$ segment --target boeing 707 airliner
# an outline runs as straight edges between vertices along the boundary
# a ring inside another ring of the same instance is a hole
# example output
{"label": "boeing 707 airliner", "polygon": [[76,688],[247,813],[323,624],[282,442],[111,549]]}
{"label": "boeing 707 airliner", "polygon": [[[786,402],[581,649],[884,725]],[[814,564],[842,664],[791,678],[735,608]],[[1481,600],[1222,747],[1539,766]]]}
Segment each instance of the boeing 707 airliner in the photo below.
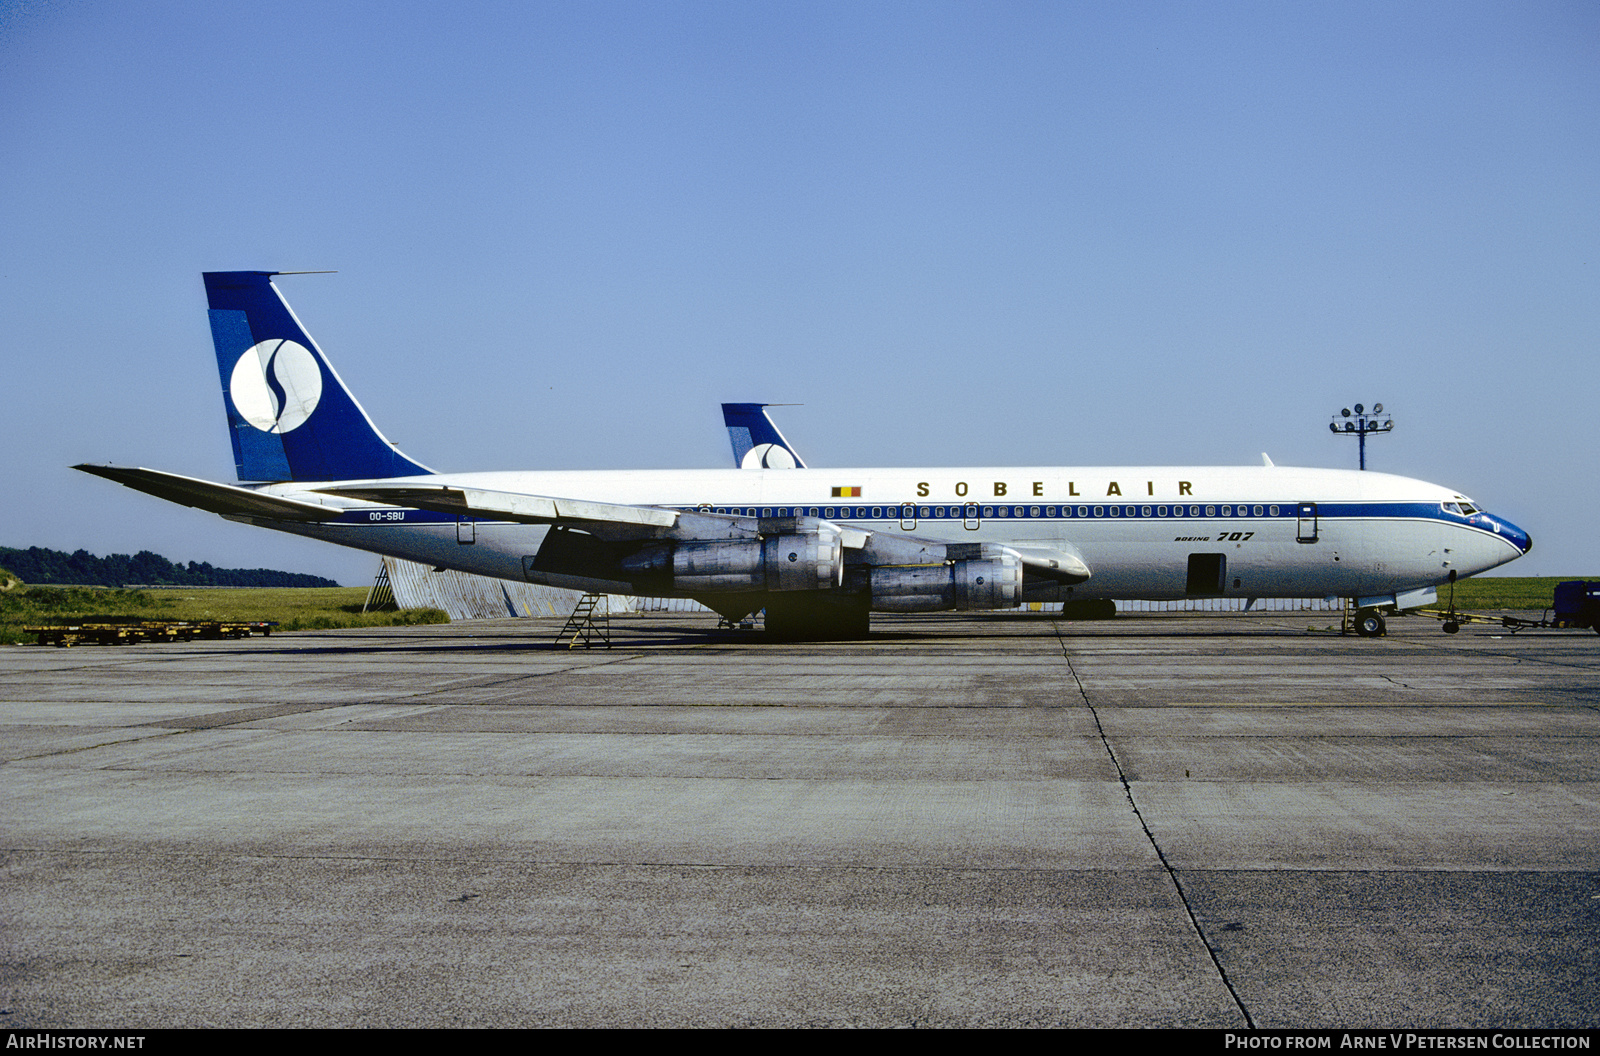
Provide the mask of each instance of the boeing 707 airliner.
{"label": "boeing 707 airliner", "polygon": [[1529,551],[1529,534],[1446,487],[1377,472],[1279,467],[1126,467],[804,468],[781,436],[765,437],[756,421],[740,469],[677,471],[565,471],[437,472],[403,454],[379,432],[271,282],[277,271],[205,273],[210,321],[240,484],[213,482],[152,469],[89,465],[75,467],[145,492],[242,522],[440,567],[591,592],[692,598],[732,620],[765,609],[767,633],[778,638],[857,637],[867,633],[870,613],[1006,610],[1027,602],[1120,599],[1335,597],[1357,600],[1362,633],[1382,634],[1382,612],[1449,580],[1493,569]]}

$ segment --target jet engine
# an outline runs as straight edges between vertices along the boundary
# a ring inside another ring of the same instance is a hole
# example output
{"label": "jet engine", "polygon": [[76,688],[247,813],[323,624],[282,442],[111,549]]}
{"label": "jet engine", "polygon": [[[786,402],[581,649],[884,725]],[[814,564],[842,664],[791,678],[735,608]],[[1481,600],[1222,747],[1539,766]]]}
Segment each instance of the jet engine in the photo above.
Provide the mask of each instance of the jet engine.
{"label": "jet engine", "polygon": [[692,540],[654,544],[622,559],[621,567],[629,576],[670,575],[672,589],[692,593],[822,590],[838,588],[843,582],[844,564],[842,539],[838,531],[820,530],[795,534],[776,534],[757,539],[715,540]]}
{"label": "jet engine", "polygon": [[871,610],[887,612],[965,611],[1013,608],[1021,601],[1023,567],[1020,555],[1008,549],[996,547],[992,556],[954,561],[946,564],[910,566],[881,566],[871,569]]}

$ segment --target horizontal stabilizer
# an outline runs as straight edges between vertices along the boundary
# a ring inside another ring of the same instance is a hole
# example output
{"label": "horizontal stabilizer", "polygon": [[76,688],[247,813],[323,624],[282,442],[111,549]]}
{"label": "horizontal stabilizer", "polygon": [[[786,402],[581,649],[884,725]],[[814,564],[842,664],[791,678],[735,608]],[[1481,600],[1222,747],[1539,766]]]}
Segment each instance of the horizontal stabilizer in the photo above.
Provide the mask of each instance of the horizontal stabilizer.
{"label": "horizontal stabilizer", "polygon": [[247,516],[289,521],[320,521],[337,519],[343,512],[341,508],[264,493],[245,488],[150,469],[81,464],[72,468],[105,478],[166,500],[226,516]]}

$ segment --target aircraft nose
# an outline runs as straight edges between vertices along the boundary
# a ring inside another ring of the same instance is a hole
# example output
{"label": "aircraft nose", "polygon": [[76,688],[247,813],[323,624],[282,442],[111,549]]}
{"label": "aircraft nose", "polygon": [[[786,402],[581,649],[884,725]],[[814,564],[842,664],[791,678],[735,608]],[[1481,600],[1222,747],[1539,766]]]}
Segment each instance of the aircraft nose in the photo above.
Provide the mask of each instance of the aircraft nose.
{"label": "aircraft nose", "polygon": [[1501,522],[1505,533],[1524,555],[1532,549],[1531,536],[1524,530],[1509,522]]}
{"label": "aircraft nose", "polygon": [[1516,547],[1522,555],[1528,553],[1532,547],[1531,537],[1527,532],[1504,518],[1486,514],[1479,514],[1482,526],[1489,529]]}

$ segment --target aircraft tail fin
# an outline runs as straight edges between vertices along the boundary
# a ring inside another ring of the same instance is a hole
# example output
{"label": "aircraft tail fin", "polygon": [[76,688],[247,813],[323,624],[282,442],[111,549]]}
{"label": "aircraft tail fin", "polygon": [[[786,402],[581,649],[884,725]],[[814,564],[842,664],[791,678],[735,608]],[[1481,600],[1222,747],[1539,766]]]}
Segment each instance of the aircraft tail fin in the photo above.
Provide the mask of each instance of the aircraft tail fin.
{"label": "aircraft tail fin", "polygon": [[279,272],[246,271],[203,273],[212,330],[239,479],[243,481],[323,481],[411,476],[434,472],[404,455],[378,431],[315,342],[311,339],[270,279]]}
{"label": "aircraft tail fin", "polygon": [[777,405],[754,403],[723,403],[722,408],[733,451],[735,465],[740,468],[806,468],[805,463],[772,422],[764,408]]}

